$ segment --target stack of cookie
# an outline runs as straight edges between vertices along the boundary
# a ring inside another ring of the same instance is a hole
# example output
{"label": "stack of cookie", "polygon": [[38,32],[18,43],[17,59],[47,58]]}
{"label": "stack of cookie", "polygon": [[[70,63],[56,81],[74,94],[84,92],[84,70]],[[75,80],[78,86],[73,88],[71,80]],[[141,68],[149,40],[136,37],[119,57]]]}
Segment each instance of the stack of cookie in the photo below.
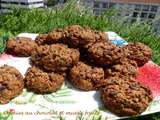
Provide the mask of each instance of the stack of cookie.
{"label": "stack of cookie", "polygon": [[27,89],[36,93],[42,94],[54,92],[60,88],[64,82],[65,78],[76,88],[84,91],[99,90],[101,91],[101,97],[102,101],[107,108],[114,113],[120,116],[128,116],[137,115],[143,112],[147,108],[149,104],[152,100],[152,94],[150,89],[141,83],[135,80],[138,74],[138,67],[142,66],[150,60],[152,55],[152,50],[147,46],[141,43],[130,43],[126,46],[120,47],[112,43],[104,32],[93,30],[87,27],[84,28],[78,25],[72,25],[62,29],[55,29],[47,34],[41,34],[37,37],[35,41],[27,40],[23,38],[16,40],[8,39],[7,46],[7,52],[13,55],[26,57],[31,56],[31,66],[26,73],[24,80],[24,83]]}

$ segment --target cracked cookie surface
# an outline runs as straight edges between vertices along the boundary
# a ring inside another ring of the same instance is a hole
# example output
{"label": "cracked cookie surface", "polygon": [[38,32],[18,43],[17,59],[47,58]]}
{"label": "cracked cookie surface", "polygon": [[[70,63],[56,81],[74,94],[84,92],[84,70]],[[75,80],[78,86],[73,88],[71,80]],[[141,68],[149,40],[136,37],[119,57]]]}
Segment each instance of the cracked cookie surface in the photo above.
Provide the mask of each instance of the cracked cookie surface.
{"label": "cracked cookie surface", "polygon": [[5,104],[9,102],[9,101],[22,93],[24,85],[23,77],[19,71],[16,68],[6,65],[2,66],[0,68],[0,102],[3,104]]}
{"label": "cracked cookie surface", "polygon": [[49,71],[58,72],[65,71],[69,69],[76,64],[79,60],[80,53],[79,52],[77,49],[68,48],[67,45],[61,44],[54,44],[49,46],[47,45],[38,47],[33,53],[31,57],[31,62],[32,60],[33,64],[40,66]]}
{"label": "cracked cookie surface", "polygon": [[49,73],[44,71],[44,70],[38,68],[34,66],[32,67],[27,70],[25,79],[24,79],[26,87],[27,87],[27,89],[39,94],[50,93],[57,91],[63,84],[64,83],[64,79],[65,79],[63,75],[61,74],[56,73],[52,72]]}
{"label": "cracked cookie surface", "polygon": [[69,80],[72,85],[77,88],[83,90],[88,91],[92,90],[96,90],[100,88],[97,86],[101,86],[98,84],[102,84],[101,83],[104,78],[104,72],[102,68],[90,66],[82,62],[78,62],[78,64],[74,66],[71,70],[69,74]]}
{"label": "cracked cookie surface", "polygon": [[146,110],[149,105],[149,104],[153,99],[152,94],[150,89],[137,81],[134,80],[136,79],[129,77],[131,78],[125,77],[122,78],[118,77],[111,77],[113,78],[106,79],[106,85],[101,91],[101,98],[103,103],[106,107],[107,108],[114,113],[119,116],[131,116],[140,114]]}
{"label": "cracked cookie surface", "polygon": [[142,66],[150,60],[151,60],[152,55],[152,51],[151,48],[150,48],[144,44],[142,43],[136,42],[134,43],[129,43],[126,47],[125,45],[124,49],[127,49],[128,53],[128,59],[134,60],[137,64],[140,68]]}
{"label": "cracked cookie surface", "polygon": [[15,38],[15,39],[10,38],[7,42],[6,48],[7,52],[8,53],[12,55],[14,55],[20,57],[29,57],[33,51],[37,46],[38,45],[34,42],[36,41],[31,40],[30,38],[20,37],[19,38]]}

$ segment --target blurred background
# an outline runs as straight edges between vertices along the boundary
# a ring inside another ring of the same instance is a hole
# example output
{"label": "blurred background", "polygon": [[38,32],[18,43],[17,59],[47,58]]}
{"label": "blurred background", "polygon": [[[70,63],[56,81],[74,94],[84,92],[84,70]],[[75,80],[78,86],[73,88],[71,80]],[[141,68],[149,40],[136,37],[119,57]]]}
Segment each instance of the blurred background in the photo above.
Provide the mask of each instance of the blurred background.
{"label": "blurred background", "polygon": [[[118,11],[119,9],[119,12],[117,14],[118,17],[126,17],[127,21],[130,22],[134,22],[138,20],[141,21],[145,21],[153,26],[154,29],[159,36],[160,34],[160,0],[77,0],[77,4],[79,4],[88,8],[93,11],[93,12],[95,16],[99,16],[103,14],[107,9],[115,9]],[[37,7],[44,8],[51,8],[55,6],[62,6],[68,0],[0,0],[0,9],[1,13],[5,13],[11,10],[11,6],[25,8],[39,8]]]}

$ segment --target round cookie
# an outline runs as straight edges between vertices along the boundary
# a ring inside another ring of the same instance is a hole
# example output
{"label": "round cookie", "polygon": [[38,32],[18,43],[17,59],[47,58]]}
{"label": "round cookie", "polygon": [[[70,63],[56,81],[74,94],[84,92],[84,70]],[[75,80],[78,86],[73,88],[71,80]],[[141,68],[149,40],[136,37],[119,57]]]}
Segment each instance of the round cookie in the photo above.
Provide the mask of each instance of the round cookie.
{"label": "round cookie", "polygon": [[64,82],[64,78],[65,80],[64,76],[57,73],[52,72],[50,73],[45,72],[45,71],[38,68],[34,66],[30,68],[29,68],[26,74],[26,76],[24,80],[25,80],[25,84],[28,90],[32,91],[39,94],[50,93],[57,91],[63,84]]}
{"label": "round cookie", "polygon": [[47,45],[48,44],[61,43],[65,43],[66,38],[66,34],[63,29],[54,29],[53,31],[49,32],[47,37],[46,40]]}
{"label": "round cookie", "polygon": [[92,41],[87,44],[84,46],[82,47],[87,50],[88,48],[92,47],[95,43],[102,42],[107,42],[109,44],[113,44],[109,39],[107,34],[105,32],[97,31],[93,31],[94,33],[95,41]]}
{"label": "round cookie", "polygon": [[35,41],[38,45],[42,45],[46,44],[46,41],[48,34],[40,34],[36,37]]}
{"label": "round cookie", "polygon": [[10,66],[4,65],[5,66],[1,66],[0,69],[0,103],[5,104],[9,102],[9,101],[22,93],[24,85],[23,77],[19,71],[15,68]]}
{"label": "round cookie", "polygon": [[35,42],[36,41],[34,41],[29,38],[21,37],[20,37],[13,39],[9,39],[7,42],[6,48],[7,52],[7,53],[20,57],[29,57],[34,49],[38,46],[37,45]]}
{"label": "round cookie", "polygon": [[123,48],[128,50],[128,57],[127,55],[128,59],[130,59],[136,61],[137,65],[140,67],[142,66],[150,60],[152,56],[152,52],[151,48],[150,48],[144,44],[142,43],[137,42],[133,43],[130,43],[126,46]]}
{"label": "round cookie", "polygon": [[111,66],[112,67],[106,67],[105,70],[105,76],[106,78],[116,76],[122,77],[124,76],[133,77],[137,77],[138,73],[138,68],[136,62],[128,59],[127,59],[124,58],[120,60],[119,63],[116,64]]}
{"label": "round cookie", "polygon": [[47,45],[38,47],[33,53],[31,57],[31,61],[36,65],[42,67],[47,70],[49,71],[58,72],[65,71],[69,69],[76,64],[79,60],[79,58],[80,54],[78,50],[69,48],[65,45],[61,44],[54,44],[49,46]]}
{"label": "round cookie", "polygon": [[120,58],[125,57],[125,51],[124,53],[123,49],[120,48],[113,44],[112,43],[103,41],[104,42],[97,42],[90,47],[89,46],[88,53],[88,54],[91,60],[95,60],[94,61],[97,65],[104,66],[112,65],[113,64],[119,62]]}
{"label": "round cookie", "polygon": [[78,62],[78,64],[73,67],[70,71],[69,76],[69,80],[72,85],[77,88],[85,91],[95,90],[99,89],[99,87],[104,78],[104,72],[102,68],[95,67],[91,66],[88,65],[83,63],[84,62]]}
{"label": "round cookie", "polygon": [[108,79],[106,79],[106,85],[101,91],[101,98],[103,103],[106,107],[108,109],[112,112],[119,116],[131,116],[138,115],[145,111],[149,105],[149,104],[153,99],[151,91],[149,88],[136,81],[132,78],[124,77],[112,77]]}
{"label": "round cookie", "polygon": [[67,44],[71,47],[77,48],[77,47],[81,48],[87,46],[87,45],[96,41],[95,37],[95,33],[89,28],[82,28],[81,26],[77,25],[73,25],[66,27],[65,30],[67,34],[68,40],[67,39]]}

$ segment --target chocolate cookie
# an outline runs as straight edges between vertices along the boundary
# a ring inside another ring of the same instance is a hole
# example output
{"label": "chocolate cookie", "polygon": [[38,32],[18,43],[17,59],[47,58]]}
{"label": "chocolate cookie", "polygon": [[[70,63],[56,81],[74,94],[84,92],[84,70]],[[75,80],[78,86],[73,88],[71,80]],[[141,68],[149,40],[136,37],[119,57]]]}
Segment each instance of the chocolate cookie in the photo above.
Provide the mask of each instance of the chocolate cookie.
{"label": "chocolate cookie", "polygon": [[68,39],[67,44],[71,47],[77,48],[77,47],[79,48],[87,46],[87,45],[96,41],[95,36],[94,30],[93,32],[90,28],[82,28],[81,26],[77,25],[72,25],[67,27],[66,26],[65,31],[67,31],[67,35]]}
{"label": "chocolate cookie", "polygon": [[104,72],[102,68],[94,67],[88,65],[83,63],[84,62],[78,62],[78,64],[74,66],[71,70],[69,74],[69,80],[72,85],[77,88],[85,91],[95,90],[99,89],[98,85],[99,87],[104,78]]}
{"label": "chocolate cookie", "polygon": [[107,34],[105,32],[97,31],[93,31],[95,36],[94,35],[95,39],[94,41],[90,41],[89,43],[82,47],[85,49],[87,49],[91,47],[96,43],[101,42],[107,42],[108,44],[112,44],[112,43],[109,39]]}
{"label": "chocolate cookie", "polygon": [[42,45],[46,44],[46,41],[48,34],[40,34],[36,37],[35,41],[38,45]]}
{"label": "chocolate cookie", "polygon": [[33,66],[34,67],[29,68],[26,74],[26,76],[24,80],[25,80],[25,84],[28,90],[32,91],[39,94],[50,93],[57,91],[63,84],[64,82],[64,76],[53,72],[49,73],[45,72],[45,71]]}
{"label": "chocolate cookie", "polygon": [[15,68],[10,66],[4,65],[5,66],[1,66],[0,69],[0,102],[3,104],[5,104],[9,102],[9,101],[22,93],[24,85],[23,78],[23,77],[19,71]]}
{"label": "chocolate cookie", "polygon": [[29,38],[19,37],[20,38],[16,38],[14,39],[10,38],[7,42],[6,48],[7,52],[8,53],[12,55],[14,55],[20,57],[29,57],[34,49],[38,46],[37,45],[35,42],[36,41],[34,41]]}
{"label": "chocolate cookie", "polygon": [[145,111],[149,104],[153,99],[151,91],[149,88],[136,81],[132,78],[124,77],[123,78],[117,77],[112,77],[106,80],[106,86],[102,89],[101,94],[101,98],[103,103],[106,107],[108,109],[112,112],[119,116],[131,116],[140,114]]}
{"label": "chocolate cookie", "polygon": [[128,50],[128,55],[127,57],[132,60],[136,61],[137,65],[140,67],[142,66],[150,60],[152,56],[152,52],[151,48],[150,48],[142,43],[136,42],[134,43],[130,43],[126,46],[123,48]]}
{"label": "chocolate cookie", "polygon": [[57,72],[64,71],[65,71],[69,69],[76,64],[79,60],[79,58],[80,54],[78,50],[69,48],[65,45],[61,44],[54,44],[49,46],[47,45],[38,47],[33,53],[31,57],[31,60],[35,65],[40,66],[49,71]]}
{"label": "chocolate cookie", "polygon": [[103,41],[104,42],[97,42],[90,47],[89,46],[88,53],[88,54],[91,60],[95,60],[94,61],[97,65],[104,66],[111,65],[115,63],[119,62],[120,58],[125,57],[125,52],[123,51],[124,50],[111,43]]}
{"label": "chocolate cookie", "polygon": [[63,29],[54,29],[53,31],[49,32],[47,37],[46,42],[47,44],[60,43],[65,43],[66,38],[66,34]]}
{"label": "chocolate cookie", "polygon": [[138,73],[138,68],[136,62],[128,59],[122,58],[118,63],[109,67],[106,67],[105,70],[105,76],[106,78],[116,76],[122,77],[125,76],[133,77],[137,77]]}

